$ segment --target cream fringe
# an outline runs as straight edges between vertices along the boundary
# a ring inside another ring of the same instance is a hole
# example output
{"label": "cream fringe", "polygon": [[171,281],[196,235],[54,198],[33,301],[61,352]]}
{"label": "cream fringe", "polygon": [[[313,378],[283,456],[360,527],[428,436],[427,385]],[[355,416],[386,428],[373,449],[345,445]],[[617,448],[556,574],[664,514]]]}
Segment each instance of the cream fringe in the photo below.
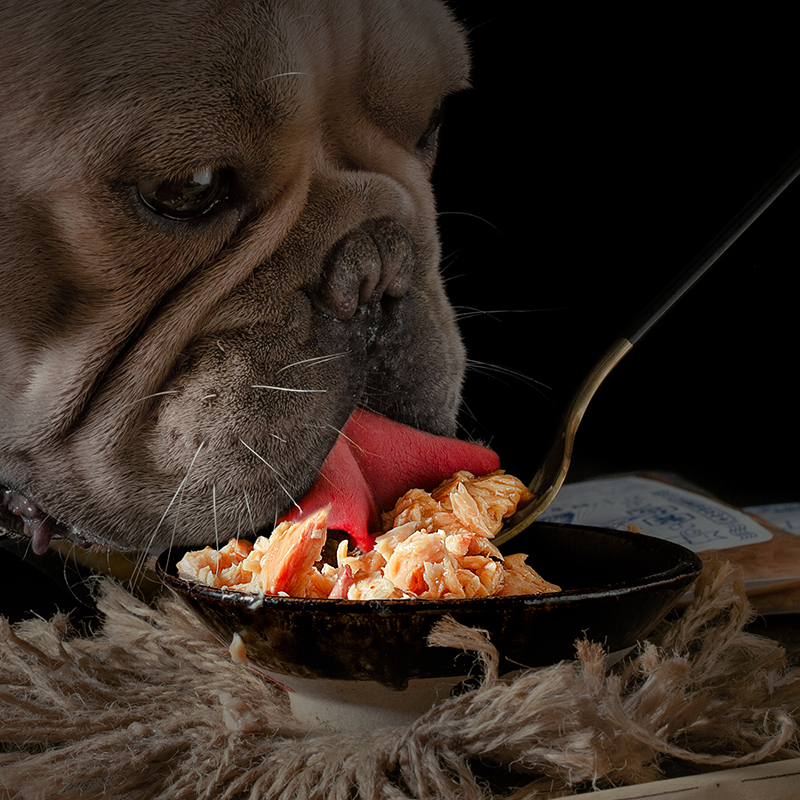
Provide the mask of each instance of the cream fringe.
{"label": "cream fringe", "polygon": [[783,650],[772,641],[742,631],[752,612],[731,566],[723,563],[709,566],[695,588],[695,600],[678,620],[665,625],[622,662],[611,667],[599,643],[576,642],[576,660],[522,672],[509,680],[498,677],[498,654],[483,634],[450,621],[433,631],[432,643],[474,651],[483,664],[483,681],[473,692],[445,701],[408,727],[361,737],[304,729],[292,718],[283,691],[240,664],[175,599],[164,599],[156,608],[142,603],[109,579],[101,580],[98,605],[106,621],[96,637],[77,637],[63,615],[48,621],[33,619],[12,627],[0,618],[0,798],[11,800],[341,800],[519,800],[657,779],[664,763],[720,768],[800,755],[797,722],[800,705],[800,670],[786,670]]}

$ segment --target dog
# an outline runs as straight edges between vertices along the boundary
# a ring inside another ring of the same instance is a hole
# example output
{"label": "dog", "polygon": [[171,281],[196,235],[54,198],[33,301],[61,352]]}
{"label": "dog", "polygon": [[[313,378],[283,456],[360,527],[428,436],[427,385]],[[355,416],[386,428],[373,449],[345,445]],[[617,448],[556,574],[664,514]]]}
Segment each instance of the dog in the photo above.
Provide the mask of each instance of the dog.
{"label": "dog", "polygon": [[0,102],[0,266],[0,475],[5,529],[30,536],[35,552],[45,551],[53,535],[119,549],[159,550],[174,542],[196,545],[270,527],[311,490],[342,436],[352,441],[354,413],[362,427],[377,418],[441,437],[454,437],[465,362],[464,348],[441,280],[435,203],[430,181],[445,97],[468,86],[469,56],[465,30],[440,0],[286,0],[198,0],[12,4],[2,11]]}

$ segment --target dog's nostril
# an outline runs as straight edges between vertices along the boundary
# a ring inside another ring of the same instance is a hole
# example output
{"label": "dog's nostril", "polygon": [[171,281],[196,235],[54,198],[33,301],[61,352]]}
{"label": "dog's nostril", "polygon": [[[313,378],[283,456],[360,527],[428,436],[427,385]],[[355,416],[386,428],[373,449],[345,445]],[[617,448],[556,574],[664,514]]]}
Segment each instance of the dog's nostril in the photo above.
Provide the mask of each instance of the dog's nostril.
{"label": "dog's nostril", "polygon": [[349,233],[334,246],[325,265],[321,282],[313,294],[314,303],[322,312],[339,319],[351,319],[358,308],[367,305],[373,298],[400,297],[408,291],[415,261],[415,251],[413,241],[407,230],[392,220],[383,219],[368,221],[355,230]]}
{"label": "dog's nostril", "polygon": [[410,287],[413,269],[416,259],[416,252],[413,239],[408,231],[402,226],[390,219],[383,219],[375,222],[375,229],[376,241],[380,249],[384,266],[383,277],[385,281],[382,293],[393,297],[400,297],[406,293]]}
{"label": "dog's nostril", "polygon": [[325,313],[340,319],[349,319],[354,315],[358,307],[367,301],[377,286],[381,276],[381,259],[380,252],[372,236],[365,230],[359,229],[348,234],[333,247],[325,266],[321,283],[315,292],[314,299],[318,308]]}

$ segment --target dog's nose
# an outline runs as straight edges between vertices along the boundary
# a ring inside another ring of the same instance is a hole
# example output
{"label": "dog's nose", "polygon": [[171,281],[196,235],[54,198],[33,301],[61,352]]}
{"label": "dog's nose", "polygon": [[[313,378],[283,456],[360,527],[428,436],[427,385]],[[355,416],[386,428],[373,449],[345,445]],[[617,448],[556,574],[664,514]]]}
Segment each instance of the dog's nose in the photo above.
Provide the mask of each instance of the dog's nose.
{"label": "dog's nose", "polygon": [[322,279],[313,296],[316,307],[327,315],[343,320],[351,318],[359,307],[367,305],[373,298],[400,297],[408,291],[415,261],[415,249],[413,240],[407,229],[390,219],[368,220],[341,239],[332,249],[324,268]]}

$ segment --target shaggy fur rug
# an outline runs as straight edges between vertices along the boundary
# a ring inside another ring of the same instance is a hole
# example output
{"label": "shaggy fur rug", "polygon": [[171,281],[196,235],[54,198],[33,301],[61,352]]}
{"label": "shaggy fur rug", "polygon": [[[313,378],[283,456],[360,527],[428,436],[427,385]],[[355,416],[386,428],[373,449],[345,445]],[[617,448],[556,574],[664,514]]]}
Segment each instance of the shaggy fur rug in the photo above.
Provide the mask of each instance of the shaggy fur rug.
{"label": "shaggy fur rug", "polygon": [[602,647],[589,641],[576,642],[576,659],[521,673],[508,682],[497,676],[497,653],[481,633],[452,623],[435,630],[436,643],[473,650],[483,663],[483,681],[473,692],[446,700],[410,726],[361,737],[310,730],[294,721],[282,691],[239,663],[175,599],[163,598],[155,605],[144,604],[109,579],[102,579],[97,602],[105,620],[101,631],[93,636],[77,636],[64,616],[0,626],[0,797],[18,800],[201,800],[477,800],[559,796],[582,790],[657,779],[666,762],[692,769],[719,768],[799,755],[800,670],[786,670],[783,651],[775,642],[743,631],[751,612],[740,582],[727,564],[709,566],[696,587],[694,603],[622,661],[610,667]]}

